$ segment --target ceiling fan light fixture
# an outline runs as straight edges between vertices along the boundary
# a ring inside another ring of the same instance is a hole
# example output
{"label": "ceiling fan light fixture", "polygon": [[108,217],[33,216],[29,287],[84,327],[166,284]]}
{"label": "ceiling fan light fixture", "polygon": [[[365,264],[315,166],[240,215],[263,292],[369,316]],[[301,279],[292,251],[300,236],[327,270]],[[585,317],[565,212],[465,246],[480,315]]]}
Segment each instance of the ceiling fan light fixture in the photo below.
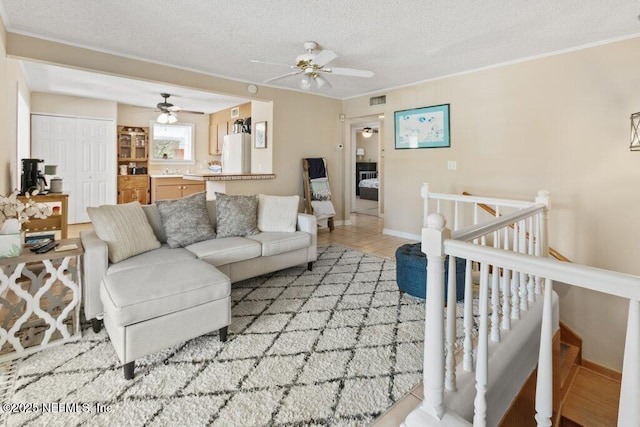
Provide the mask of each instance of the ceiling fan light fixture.
{"label": "ceiling fan light fixture", "polygon": [[175,123],[177,122],[177,118],[176,115],[171,112],[168,115],[168,123],[171,124]]}
{"label": "ceiling fan light fixture", "polygon": [[364,138],[369,138],[373,135],[373,131],[372,128],[368,127],[365,127],[362,131],[361,133]]}
{"label": "ceiling fan light fixture", "polygon": [[157,118],[157,120],[156,120],[158,123],[165,124],[169,122],[169,114],[165,112],[162,112]]}
{"label": "ceiling fan light fixture", "polygon": [[316,87],[319,89],[320,89],[327,84],[327,81],[322,75],[318,74],[315,78]]}
{"label": "ceiling fan light fixture", "polygon": [[300,82],[300,88],[304,90],[310,90],[311,88],[311,82],[309,78],[305,76],[302,79]]}

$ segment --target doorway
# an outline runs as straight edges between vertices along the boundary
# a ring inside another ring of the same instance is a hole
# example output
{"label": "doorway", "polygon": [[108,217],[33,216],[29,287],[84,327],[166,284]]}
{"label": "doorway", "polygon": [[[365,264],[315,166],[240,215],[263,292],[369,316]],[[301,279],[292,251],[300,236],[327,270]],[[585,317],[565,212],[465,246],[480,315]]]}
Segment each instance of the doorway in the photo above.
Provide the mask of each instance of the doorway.
{"label": "doorway", "polygon": [[354,174],[354,185],[352,189],[352,211],[355,213],[374,216],[381,216],[382,187],[381,182],[381,123],[377,116],[356,119],[351,121],[352,153],[352,162]]}

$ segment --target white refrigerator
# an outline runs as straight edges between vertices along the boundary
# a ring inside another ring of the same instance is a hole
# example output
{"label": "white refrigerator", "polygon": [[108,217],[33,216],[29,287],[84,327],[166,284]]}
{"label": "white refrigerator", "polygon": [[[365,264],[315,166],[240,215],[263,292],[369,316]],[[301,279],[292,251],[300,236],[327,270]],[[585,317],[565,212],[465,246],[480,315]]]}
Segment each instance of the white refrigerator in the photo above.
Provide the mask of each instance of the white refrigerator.
{"label": "white refrigerator", "polygon": [[247,133],[238,133],[224,136],[222,151],[222,173],[227,174],[237,174],[250,173],[251,165],[251,134]]}

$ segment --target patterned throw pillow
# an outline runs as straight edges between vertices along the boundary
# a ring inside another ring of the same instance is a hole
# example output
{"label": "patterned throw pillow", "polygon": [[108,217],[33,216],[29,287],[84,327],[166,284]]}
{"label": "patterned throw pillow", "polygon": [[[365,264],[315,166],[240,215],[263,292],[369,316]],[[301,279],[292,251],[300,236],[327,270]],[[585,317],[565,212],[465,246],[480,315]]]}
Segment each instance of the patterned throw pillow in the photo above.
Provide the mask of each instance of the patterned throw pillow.
{"label": "patterned throw pillow", "polygon": [[232,237],[242,237],[259,233],[257,226],[257,210],[258,200],[255,195],[228,195],[216,192],[217,238]]}
{"label": "patterned throw pillow", "polygon": [[312,200],[331,200],[331,193],[327,177],[313,179],[311,179],[310,182],[312,196]]}
{"label": "patterned throw pillow", "polygon": [[172,248],[183,247],[201,241],[215,238],[216,234],[209,217],[206,205],[206,196],[203,191],[180,199],[156,201],[156,205],[166,234],[168,247]]}
{"label": "patterned throw pillow", "polygon": [[111,263],[116,263],[144,252],[159,248],[160,244],[155,235],[139,202],[116,205],[105,205],[98,207],[88,207],[87,211],[97,236],[107,243],[109,259]]}

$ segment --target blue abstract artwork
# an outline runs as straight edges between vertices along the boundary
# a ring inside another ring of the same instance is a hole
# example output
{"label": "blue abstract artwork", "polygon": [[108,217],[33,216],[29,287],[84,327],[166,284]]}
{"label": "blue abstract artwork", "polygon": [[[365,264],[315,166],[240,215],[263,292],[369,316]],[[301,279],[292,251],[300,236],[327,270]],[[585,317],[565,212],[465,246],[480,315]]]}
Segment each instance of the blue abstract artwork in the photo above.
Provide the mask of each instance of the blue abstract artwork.
{"label": "blue abstract artwork", "polygon": [[400,111],[394,112],[395,132],[395,149],[425,148],[450,147],[450,139],[449,104],[440,105]]}

